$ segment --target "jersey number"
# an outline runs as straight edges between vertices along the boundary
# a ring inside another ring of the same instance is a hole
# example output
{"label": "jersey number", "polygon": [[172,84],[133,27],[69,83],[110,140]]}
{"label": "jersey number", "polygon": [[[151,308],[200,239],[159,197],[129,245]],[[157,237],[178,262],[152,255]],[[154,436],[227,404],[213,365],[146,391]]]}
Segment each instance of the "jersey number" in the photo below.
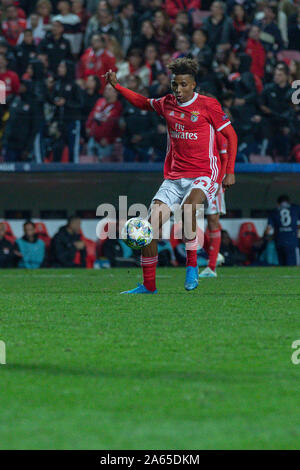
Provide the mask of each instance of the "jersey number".
{"label": "jersey number", "polygon": [[291,224],[291,219],[290,210],[285,208],[280,210],[280,215],[281,225],[284,227],[290,226]]}

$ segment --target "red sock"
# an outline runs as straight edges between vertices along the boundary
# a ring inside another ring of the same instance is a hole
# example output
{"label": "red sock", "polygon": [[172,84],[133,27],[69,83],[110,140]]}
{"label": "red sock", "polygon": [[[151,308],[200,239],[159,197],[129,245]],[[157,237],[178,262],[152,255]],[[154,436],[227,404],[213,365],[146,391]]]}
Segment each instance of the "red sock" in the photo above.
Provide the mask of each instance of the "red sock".
{"label": "red sock", "polygon": [[186,254],[186,266],[198,267],[197,266],[197,257],[198,241],[197,236],[194,240],[186,242],[185,244]]}
{"label": "red sock", "polygon": [[141,256],[141,264],[143,271],[144,286],[150,291],[155,291],[156,289],[156,267],[158,259],[158,256],[150,257]]}
{"label": "red sock", "polygon": [[209,243],[208,256],[209,254],[209,263],[208,265],[214,272],[216,268],[217,259],[220,248],[221,240],[221,229],[216,229],[218,230],[208,231]]}
{"label": "red sock", "polygon": [[207,233],[205,231],[204,235],[204,239],[203,248],[208,255],[209,253],[209,237]]}

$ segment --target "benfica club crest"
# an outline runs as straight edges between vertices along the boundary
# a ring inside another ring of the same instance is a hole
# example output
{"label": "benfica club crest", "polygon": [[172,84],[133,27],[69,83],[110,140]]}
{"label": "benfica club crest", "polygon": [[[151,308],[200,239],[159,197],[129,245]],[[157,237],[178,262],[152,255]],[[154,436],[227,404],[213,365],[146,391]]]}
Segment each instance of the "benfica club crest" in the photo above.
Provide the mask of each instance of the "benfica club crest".
{"label": "benfica club crest", "polygon": [[191,114],[191,120],[192,122],[196,122],[198,119],[200,112],[196,111],[192,111]]}

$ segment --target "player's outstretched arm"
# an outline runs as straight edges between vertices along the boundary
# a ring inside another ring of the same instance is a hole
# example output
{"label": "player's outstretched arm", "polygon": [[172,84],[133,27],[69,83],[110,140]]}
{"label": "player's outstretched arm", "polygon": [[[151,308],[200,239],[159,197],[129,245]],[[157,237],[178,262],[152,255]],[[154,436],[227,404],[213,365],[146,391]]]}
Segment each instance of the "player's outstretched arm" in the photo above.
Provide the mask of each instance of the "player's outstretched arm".
{"label": "player's outstretched arm", "polygon": [[232,125],[230,124],[221,130],[222,135],[227,139],[227,147],[228,161],[226,171],[226,175],[223,181],[223,187],[227,188],[235,184],[235,180],[234,169],[237,151],[237,145],[238,141],[236,133]]}
{"label": "player's outstretched arm", "polygon": [[149,99],[120,85],[117,80],[116,73],[111,70],[107,71],[104,76],[107,83],[110,83],[116,90],[122,94],[122,96],[134,106],[141,109],[146,110],[153,110],[151,105]]}

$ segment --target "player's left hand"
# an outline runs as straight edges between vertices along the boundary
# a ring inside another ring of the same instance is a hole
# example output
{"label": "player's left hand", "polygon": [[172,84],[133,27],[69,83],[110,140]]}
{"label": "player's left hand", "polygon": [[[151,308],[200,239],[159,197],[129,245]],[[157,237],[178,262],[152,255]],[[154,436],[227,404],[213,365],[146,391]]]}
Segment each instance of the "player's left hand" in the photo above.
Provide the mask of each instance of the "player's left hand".
{"label": "player's left hand", "polygon": [[233,174],[227,174],[224,179],[222,184],[225,189],[226,189],[235,184],[235,175]]}

